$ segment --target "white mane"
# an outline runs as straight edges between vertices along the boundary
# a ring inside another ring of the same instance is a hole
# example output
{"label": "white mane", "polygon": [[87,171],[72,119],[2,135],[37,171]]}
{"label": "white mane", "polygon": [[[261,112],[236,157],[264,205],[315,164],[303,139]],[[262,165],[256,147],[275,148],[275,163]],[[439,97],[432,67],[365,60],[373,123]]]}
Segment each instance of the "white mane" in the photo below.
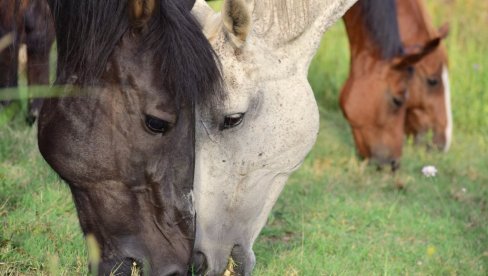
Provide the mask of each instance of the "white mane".
{"label": "white mane", "polygon": [[298,37],[307,29],[308,29],[318,14],[319,9],[316,0],[262,0],[260,1],[256,1],[253,13],[255,35],[262,38],[266,39],[266,37],[271,38],[276,43],[274,37],[281,37],[279,43],[286,43]]}
{"label": "white mane", "polygon": [[300,74],[307,74],[309,64],[319,46],[323,33],[336,22],[340,19],[347,9],[354,4],[357,0],[255,0],[253,12],[253,22],[251,36],[265,43],[274,50],[283,50],[282,55],[289,57],[290,60],[298,61]]}

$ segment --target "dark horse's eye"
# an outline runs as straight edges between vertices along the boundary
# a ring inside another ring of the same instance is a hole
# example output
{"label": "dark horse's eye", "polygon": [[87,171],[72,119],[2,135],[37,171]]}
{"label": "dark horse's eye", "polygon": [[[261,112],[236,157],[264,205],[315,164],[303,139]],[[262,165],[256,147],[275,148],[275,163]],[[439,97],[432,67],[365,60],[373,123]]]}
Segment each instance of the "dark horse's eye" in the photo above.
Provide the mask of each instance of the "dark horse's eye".
{"label": "dark horse's eye", "polygon": [[434,77],[434,78],[429,77],[428,79],[427,77],[427,83],[430,87],[434,87],[438,85],[439,84],[439,80],[438,79]]}
{"label": "dark horse's eye", "polygon": [[169,128],[170,124],[170,123],[166,121],[150,115],[145,115],[145,124],[149,130],[153,132],[158,134],[162,134],[166,133]]}
{"label": "dark horse's eye", "polygon": [[237,126],[241,124],[243,120],[244,117],[244,113],[238,113],[234,114],[228,115],[224,117],[224,121],[222,127],[222,129],[229,129]]}

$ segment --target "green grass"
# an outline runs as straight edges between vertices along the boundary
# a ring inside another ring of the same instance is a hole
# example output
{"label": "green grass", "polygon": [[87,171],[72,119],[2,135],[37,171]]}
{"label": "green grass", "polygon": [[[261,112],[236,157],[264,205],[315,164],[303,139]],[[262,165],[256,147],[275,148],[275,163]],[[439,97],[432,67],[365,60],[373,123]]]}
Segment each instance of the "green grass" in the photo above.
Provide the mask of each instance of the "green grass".
{"label": "green grass", "polygon": [[[61,271],[77,272],[86,270],[84,246],[73,203],[67,186],[61,182],[45,163],[37,150],[35,135],[35,130],[22,127],[3,127],[0,136],[0,156],[2,157],[0,165],[0,222],[2,226],[0,232],[0,274],[18,273],[35,275],[46,274],[54,269]],[[20,126],[22,121],[17,122]]]}
{"label": "green grass", "polygon": [[[318,142],[302,168],[290,179],[255,247],[258,261],[256,275],[324,275],[333,274],[364,275],[379,274],[390,275],[411,274],[458,275],[486,275],[488,266],[488,228],[486,224],[488,217],[488,193],[486,168],[488,164],[486,158],[478,153],[488,151],[487,141],[479,143],[476,137],[462,135],[465,144],[457,143],[448,155],[429,153],[407,146],[401,172],[397,175],[391,175],[377,171],[356,159],[352,151],[352,141],[347,130],[347,123],[337,115],[325,113],[329,120],[324,120]],[[435,164],[439,170],[439,175],[433,179],[424,177],[420,172],[422,165]]]}
{"label": "green grass", "polygon": [[[449,154],[442,154],[406,145],[401,170],[395,175],[379,171],[357,160],[349,128],[338,108],[338,92],[347,74],[347,43],[341,22],[333,27],[325,36],[320,50],[311,67],[309,76],[321,111],[321,129],[317,143],[303,165],[290,179],[271,214],[267,225],[255,244],[257,263],[254,275],[488,275],[488,95],[485,91],[488,87],[488,32],[484,31],[488,23],[488,5],[484,1],[466,0],[434,1],[429,0],[431,11],[437,11],[435,21],[440,25],[446,17],[450,20],[451,32],[446,42],[450,57],[455,133],[453,144]],[[19,114],[10,124],[0,128],[0,275],[70,275],[87,273],[87,255],[69,190],[48,167],[38,153],[34,130],[25,127]],[[436,178],[425,178],[420,171],[423,165],[434,164],[440,172]]]}

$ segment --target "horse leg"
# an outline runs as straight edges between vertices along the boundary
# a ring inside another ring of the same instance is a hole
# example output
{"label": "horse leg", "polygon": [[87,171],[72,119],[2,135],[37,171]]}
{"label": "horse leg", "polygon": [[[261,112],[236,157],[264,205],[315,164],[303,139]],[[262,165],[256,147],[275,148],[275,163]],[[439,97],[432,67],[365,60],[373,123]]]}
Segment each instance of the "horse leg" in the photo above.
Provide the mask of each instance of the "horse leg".
{"label": "horse leg", "polygon": [[[28,44],[27,50],[28,56],[27,67],[27,71],[28,83],[29,87],[33,85],[49,85],[49,77],[50,65],[49,67],[50,48],[48,47],[41,49],[35,49],[29,48]],[[26,119],[27,123],[32,125],[35,121],[38,116],[40,109],[42,105],[42,99],[38,98],[31,98],[28,102],[28,113]]]}
{"label": "horse leg", "polygon": [[[50,66],[49,62],[51,46],[55,38],[54,28],[47,3],[40,1],[32,1],[25,15],[25,29],[28,61],[27,62],[27,71],[28,85],[49,85]],[[32,95],[30,95],[35,97],[28,101],[28,112],[26,122],[32,125],[38,116],[42,104],[42,100]]]}
{"label": "horse leg", "polygon": [[[18,78],[17,74],[18,66],[18,55],[19,49],[18,44],[14,42],[14,43],[0,52],[0,89],[5,88],[16,87],[18,83]],[[4,106],[8,105],[11,101],[5,98],[0,97],[0,106]]]}

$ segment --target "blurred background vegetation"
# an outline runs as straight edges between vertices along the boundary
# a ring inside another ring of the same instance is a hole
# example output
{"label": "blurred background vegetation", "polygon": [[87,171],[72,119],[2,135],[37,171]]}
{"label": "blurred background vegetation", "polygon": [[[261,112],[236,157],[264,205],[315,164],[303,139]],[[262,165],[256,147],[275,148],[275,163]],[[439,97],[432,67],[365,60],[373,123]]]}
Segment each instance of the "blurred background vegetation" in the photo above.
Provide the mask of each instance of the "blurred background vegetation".
{"label": "blurred background vegetation", "polygon": [[[256,275],[488,275],[488,92],[488,2],[476,0],[427,0],[428,8],[437,25],[450,22],[450,34],[445,42],[449,52],[454,120],[454,138],[451,150],[446,154],[431,152],[406,144],[401,171],[394,175],[378,171],[357,159],[348,125],[341,115],[338,104],[338,93],[347,75],[349,53],[343,25],[340,21],[325,34],[319,51],[310,68],[309,79],[314,90],[321,114],[321,129],[317,143],[301,168],[291,177],[255,246],[257,260]],[[49,168],[39,155],[36,143],[36,129],[25,126],[22,116],[13,112],[0,129],[0,275],[70,275],[87,273],[87,254],[69,190]],[[434,178],[426,178],[420,173],[423,165],[435,165],[440,173]],[[212,5],[218,8],[219,2],[213,0]],[[25,79],[20,89],[25,89]]]}

